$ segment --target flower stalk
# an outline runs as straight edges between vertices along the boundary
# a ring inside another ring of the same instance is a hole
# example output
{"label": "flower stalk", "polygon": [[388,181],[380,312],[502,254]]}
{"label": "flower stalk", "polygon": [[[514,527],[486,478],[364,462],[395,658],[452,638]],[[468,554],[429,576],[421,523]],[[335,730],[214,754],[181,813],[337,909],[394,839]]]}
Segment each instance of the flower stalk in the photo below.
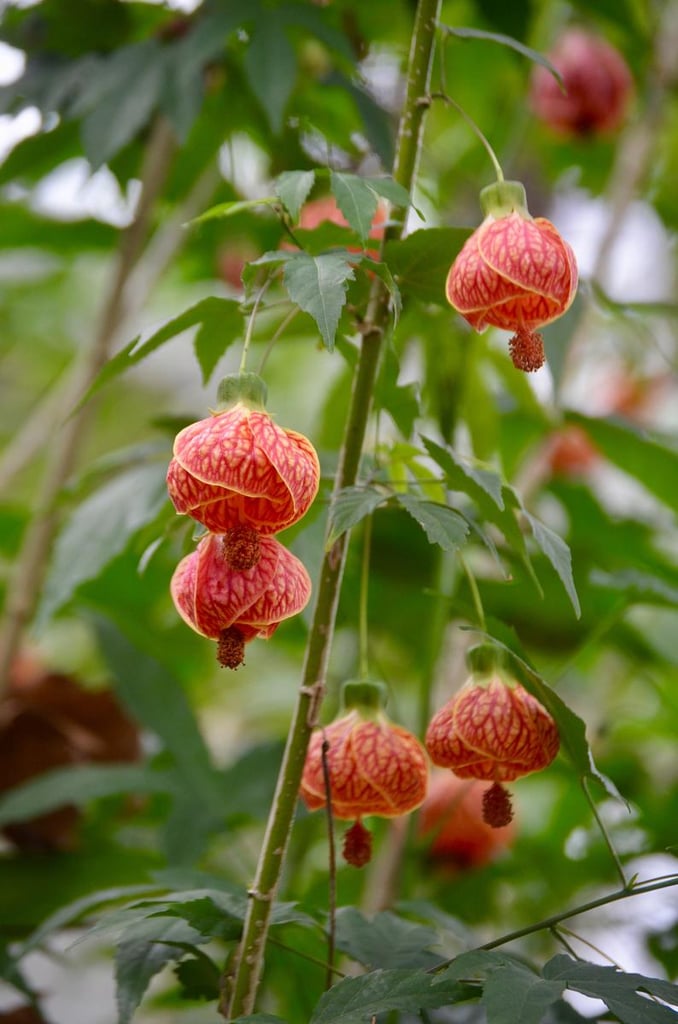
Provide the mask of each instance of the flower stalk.
{"label": "flower stalk", "polygon": [[[228,1020],[253,1013],[262,971],[271,909],[280,877],[296,808],[297,796],[311,734],[322,701],[349,535],[343,534],[326,552],[319,575],[313,620],[306,652],[302,680],[290,726],[285,750],[254,881],[240,946],[233,971],[224,980],[220,1011]],[[335,492],[354,484],[357,477],[389,312],[389,293],[379,278],[374,279],[362,332],[362,340],[355,372],[351,399],[335,481]],[[418,0],[408,65],[406,98],[400,122],[393,178],[409,192],[414,184],[420,154],[422,131],[427,107],[420,100],[428,94],[441,0]],[[402,223],[389,226],[382,242],[403,235],[404,210]]]}

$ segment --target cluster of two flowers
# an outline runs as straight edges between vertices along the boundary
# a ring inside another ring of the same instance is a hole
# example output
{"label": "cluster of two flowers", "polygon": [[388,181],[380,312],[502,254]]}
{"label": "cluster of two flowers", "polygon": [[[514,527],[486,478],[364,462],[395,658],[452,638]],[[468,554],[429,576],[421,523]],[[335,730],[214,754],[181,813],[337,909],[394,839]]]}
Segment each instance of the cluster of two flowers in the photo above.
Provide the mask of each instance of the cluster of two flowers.
{"label": "cluster of two flowers", "polygon": [[269,638],[281,622],[302,610],[310,598],[311,582],[304,566],[274,535],[299,521],[308,510],[319,488],[319,462],[314,448],[303,435],[278,427],[265,410],[265,385],[254,373],[225,378],[220,385],[218,409],[209,417],[188,426],[177,435],[167,477],[168,492],[177,512],[188,515],[209,530],[192,553],[181,560],[172,578],[171,592],[176,608],[186,623],[199,634],[218,641],[218,659],[224,667],[236,668],[243,663],[245,644],[257,637]]}
{"label": "cluster of two flowers", "polygon": [[358,868],[370,860],[372,839],[362,823],[362,816],[398,817],[418,808],[426,799],[429,776],[429,757],[434,764],[451,769],[457,778],[490,782],[483,796],[483,820],[494,828],[502,828],[512,820],[511,799],[502,784],[547,767],[556,756],[560,743],[557,725],[549,713],[515,678],[509,658],[495,645],[484,644],[469,651],[470,677],[454,697],[435,713],[428,726],[424,747],[411,732],[389,721],[384,712],[384,687],[379,683],[349,682],[343,688],[344,714],[312,735],[299,792],[310,811],[326,806],[328,797],[335,817],[356,822],[344,835],[344,858]]}

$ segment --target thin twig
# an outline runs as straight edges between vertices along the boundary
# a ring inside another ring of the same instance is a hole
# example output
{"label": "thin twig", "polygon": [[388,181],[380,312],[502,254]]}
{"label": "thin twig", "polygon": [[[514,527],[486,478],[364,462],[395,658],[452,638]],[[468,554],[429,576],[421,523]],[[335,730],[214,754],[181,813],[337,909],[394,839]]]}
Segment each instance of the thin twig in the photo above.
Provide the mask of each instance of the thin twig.
{"label": "thin twig", "polygon": [[[562,926],[556,931],[568,935],[598,954],[602,958],[621,971],[624,970],[623,966],[617,961],[606,953],[593,943],[567,927]],[[573,952],[573,957],[578,958]]]}
{"label": "thin twig", "polygon": [[566,939],[561,930],[554,926],[549,930],[553,936],[564,948],[572,957],[572,958],[577,960],[581,959],[577,955],[574,949]]}
{"label": "thin twig", "polygon": [[363,543],[360,587],[359,610],[359,675],[361,680],[367,680],[369,676],[368,633],[368,605],[370,558],[371,552],[372,522],[372,516],[368,515],[364,520],[363,535]]}
{"label": "thin twig", "polygon": [[[300,311],[299,307],[294,305],[276,329],[273,335],[267,345],[262,357],[257,371],[259,375],[263,374],[267,362],[272,352],[275,345],[284,332]],[[270,304],[267,308],[270,310],[272,308]]]}
{"label": "thin twig", "polygon": [[248,352],[252,337],[257,313],[264,296],[271,283],[271,278],[268,277],[257,293],[250,313],[243,345],[239,370],[241,374],[245,373]]}
{"label": "thin twig", "polygon": [[281,949],[318,966],[326,970],[331,974],[343,979],[349,975],[335,967],[331,966],[325,961],[320,958],[297,949],[287,944],[282,942],[274,936],[269,935],[268,941],[273,945]]}
{"label": "thin twig", "polygon": [[329,742],[323,729],[323,742],[321,748],[322,769],[325,793],[328,840],[328,927],[326,989],[331,987],[334,971],[337,893],[336,884],[336,854],[331,782],[328,760]]}
{"label": "thin twig", "polygon": [[591,795],[586,776],[581,779],[582,787],[595,819],[597,823],[621,881],[623,889],[628,888],[628,881],[619,857],[615,849],[608,831],[598,811],[595,801]]}
{"label": "thin twig", "polygon": [[515,930],[475,948],[483,950],[491,950],[531,934],[557,926],[560,922],[590,911],[619,901],[629,897],[642,895],[665,888],[675,887],[678,883],[678,876],[664,881],[652,883],[646,883],[621,889],[607,895],[561,912],[528,926]]}

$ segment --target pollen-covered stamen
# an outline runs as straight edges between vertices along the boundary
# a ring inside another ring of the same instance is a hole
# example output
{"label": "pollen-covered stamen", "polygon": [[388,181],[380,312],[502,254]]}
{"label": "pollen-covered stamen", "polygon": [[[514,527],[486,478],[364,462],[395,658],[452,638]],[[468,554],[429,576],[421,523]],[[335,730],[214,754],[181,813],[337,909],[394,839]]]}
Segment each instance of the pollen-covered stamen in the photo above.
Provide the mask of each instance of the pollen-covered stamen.
{"label": "pollen-covered stamen", "polygon": [[245,641],[242,633],[236,626],[231,626],[221,631],[218,639],[217,654],[217,660],[224,667],[232,669],[236,669],[244,663]]}
{"label": "pollen-covered stamen", "polygon": [[254,567],[258,562],[261,556],[260,535],[252,526],[245,524],[240,524],[228,530],[224,536],[223,543],[223,553],[228,564],[234,571],[245,571]]}
{"label": "pollen-covered stamen", "polygon": [[513,812],[511,794],[500,784],[496,782],[484,792],[482,800],[482,815],[484,822],[494,828],[501,828],[507,826],[513,819]]}
{"label": "pollen-covered stamen", "polygon": [[544,365],[545,357],[542,335],[521,325],[509,342],[509,352],[513,363],[516,368],[526,372],[533,372],[539,369]]}
{"label": "pollen-covered stamen", "polygon": [[359,868],[363,867],[370,861],[372,850],[372,835],[358,819],[353,826],[345,833],[342,851],[344,859],[353,866]]}

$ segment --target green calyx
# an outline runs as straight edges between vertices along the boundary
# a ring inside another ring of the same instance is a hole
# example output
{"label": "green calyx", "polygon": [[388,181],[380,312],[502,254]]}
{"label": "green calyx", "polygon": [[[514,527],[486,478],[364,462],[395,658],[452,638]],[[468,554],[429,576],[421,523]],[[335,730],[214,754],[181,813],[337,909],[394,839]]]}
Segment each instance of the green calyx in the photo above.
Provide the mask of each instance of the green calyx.
{"label": "green calyx", "polygon": [[230,408],[238,403],[242,403],[251,409],[261,411],[265,410],[267,395],[266,383],[255,373],[244,372],[236,374],[231,374],[222,378],[219,384],[217,392],[217,411],[222,412]]}
{"label": "green calyx", "polygon": [[515,181],[502,181],[491,184],[480,191],[480,204],[485,216],[491,216],[497,219],[504,217],[516,212],[526,219],[531,219],[527,206],[526,192],[522,183]]}
{"label": "green calyx", "polygon": [[341,694],[341,700],[343,707],[347,710],[355,708],[368,715],[381,712],[385,707],[388,697],[387,687],[382,682],[354,681],[348,681],[343,684]]}
{"label": "green calyx", "polygon": [[467,664],[469,668],[474,675],[490,675],[506,667],[506,660],[504,655],[500,648],[492,644],[484,643],[469,649],[466,655]]}

